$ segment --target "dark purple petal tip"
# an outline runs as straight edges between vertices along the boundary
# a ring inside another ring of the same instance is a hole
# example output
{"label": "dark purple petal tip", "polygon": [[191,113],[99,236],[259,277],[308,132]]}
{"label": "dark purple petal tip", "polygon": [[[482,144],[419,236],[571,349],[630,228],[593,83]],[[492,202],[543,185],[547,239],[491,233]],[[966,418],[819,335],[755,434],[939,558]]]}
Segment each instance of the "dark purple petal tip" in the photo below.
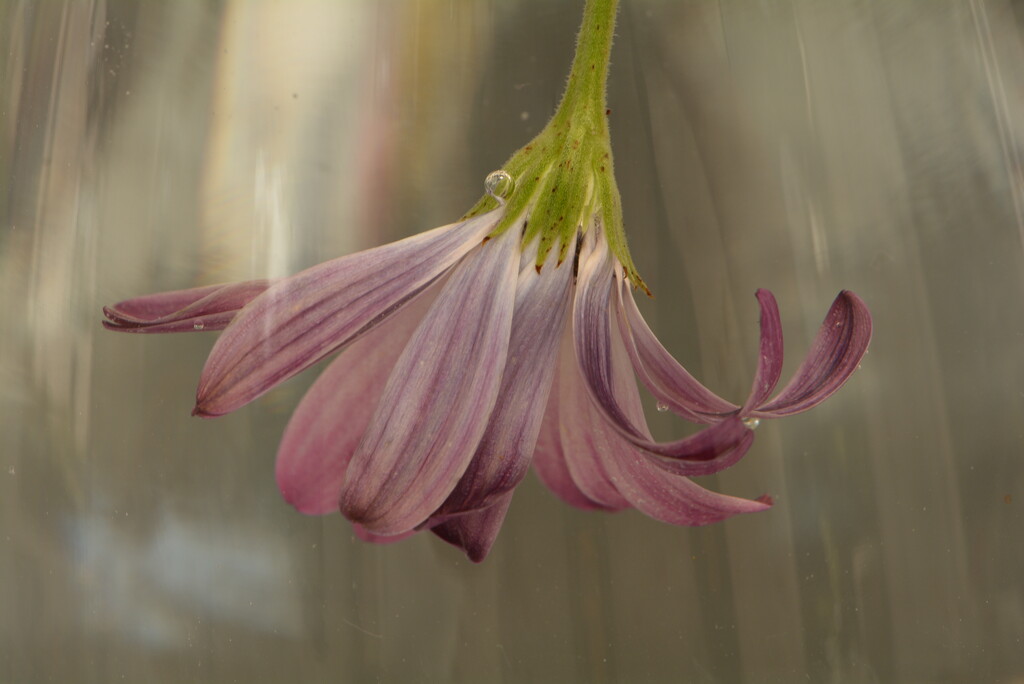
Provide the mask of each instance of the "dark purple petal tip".
{"label": "dark purple petal tip", "polygon": [[792,379],[774,399],[749,414],[760,417],[780,417],[805,411],[819,404],[839,389],[858,367],[868,348],[872,333],[872,320],[866,304],[854,293],[844,290],[837,296],[828,312],[806,357]]}

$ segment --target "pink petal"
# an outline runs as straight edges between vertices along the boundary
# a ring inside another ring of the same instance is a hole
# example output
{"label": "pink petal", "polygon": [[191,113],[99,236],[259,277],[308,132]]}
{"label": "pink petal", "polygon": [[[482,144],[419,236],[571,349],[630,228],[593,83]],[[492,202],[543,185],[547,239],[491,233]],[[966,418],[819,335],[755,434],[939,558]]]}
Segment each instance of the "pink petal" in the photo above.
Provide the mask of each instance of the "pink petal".
{"label": "pink petal", "polygon": [[751,500],[724,495],[707,490],[685,477],[670,473],[660,468],[637,450],[626,447],[618,453],[599,455],[611,477],[615,478],[616,486],[633,506],[646,515],[670,524],[694,526],[717,522],[737,514],[763,511],[771,506],[771,500],[767,497]]}
{"label": "pink petal", "polygon": [[612,385],[615,372],[630,374],[630,359],[618,330],[611,325],[611,295],[617,277],[612,257],[605,247],[581,254],[573,320],[573,333],[577,360],[591,398],[610,425],[628,442],[650,453],[673,459],[671,471],[688,475],[702,475],[719,471],[737,462],[750,445],[749,430],[738,420],[729,421],[682,440],[662,443],[650,440],[642,411],[631,417],[623,408],[620,394]]}
{"label": "pink petal", "polygon": [[841,387],[858,367],[868,347],[872,332],[871,316],[864,302],[856,295],[848,291],[842,291],[833,302],[805,359],[791,380],[775,398],[750,414],[762,417],[777,417],[794,414],[810,409],[823,401]]}
{"label": "pink petal", "polygon": [[556,267],[552,258],[538,274],[534,266],[534,259],[525,256],[520,262],[525,265],[519,275],[507,361],[502,375],[498,401],[473,459],[454,490],[438,513],[454,513],[487,506],[494,499],[515,487],[527,473],[535,448],[556,367],[559,344],[569,310],[573,272],[571,263]]}
{"label": "pink petal", "polygon": [[777,302],[771,292],[760,288],[756,294],[761,309],[760,320],[761,331],[757,369],[751,392],[741,411],[743,415],[760,405],[769,397],[777,384],[781,373],[784,356],[782,326]]}
{"label": "pink petal", "polygon": [[467,468],[485,431],[497,397],[508,349],[519,258],[519,231],[510,230],[471,253],[456,269],[405,349],[389,379],[375,413],[351,461],[341,496],[341,510],[347,517],[377,534],[398,534],[421,524],[442,504]]}
{"label": "pink petal", "polygon": [[645,322],[635,303],[627,282],[622,282],[618,295],[620,299],[619,326],[633,367],[639,378],[660,403],[670,408],[674,413],[693,422],[704,423],[716,422],[726,415],[737,411],[739,407],[721,398],[693,377],[661,344]]}
{"label": "pink petal", "polygon": [[204,331],[221,330],[232,320],[239,310],[264,291],[273,283],[268,280],[254,280],[243,282],[209,286],[154,294],[123,301],[103,309],[107,320],[102,323],[107,329],[128,332],[151,333]]}
{"label": "pink petal", "polygon": [[[628,504],[649,516],[675,525],[702,525],[722,520],[736,514],[764,510],[771,504],[765,499],[754,501],[724,495],[706,490],[682,475],[670,471],[663,466],[667,464],[632,446],[623,439],[613,439],[617,434],[606,428],[607,436],[603,444],[594,453],[605,474]],[[623,413],[644,438],[650,439],[636,383],[622,349],[620,362],[610,364],[609,387],[621,403]],[[560,390],[563,394],[588,395],[588,383],[576,366],[573,373],[560,374]],[[594,402],[580,402],[579,410],[590,415],[591,422],[602,421],[602,413]],[[741,456],[753,435],[747,429],[738,447]],[[703,431],[696,436],[720,429],[732,421],[726,421]],[[670,462],[671,467],[689,465],[679,462]]]}
{"label": "pink petal", "polygon": [[[617,510],[589,497],[576,485],[569,470],[563,449],[560,431],[560,406],[562,402],[558,379],[561,373],[559,371],[554,378],[532,463],[535,472],[543,484],[563,501],[575,507],[587,510]],[[559,367],[567,357],[569,363],[576,365],[571,346],[571,337],[563,336],[567,343],[568,357],[560,354]],[[616,498],[618,493],[610,484]]]}
{"label": "pink petal", "polygon": [[483,561],[491,548],[500,530],[511,501],[513,489],[498,496],[490,506],[451,517],[445,521],[431,527],[431,531],[445,541],[464,550],[470,560],[475,563]]}
{"label": "pink petal", "polygon": [[388,378],[405,346],[436,296],[436,285],[396,314],[354,342],[329,364],[307,392],[293,414],[284,433],[277,455],[276,476],[279,489],[286,501],[302,513],[319,515],[336,512],[347,466],[373,414]]}
{"label": "pink petal", "polygon": [[563,457],[572,482],[587,500],[606,510],[618,510],[629,507],[629,503],[618,490],[598,453],[618,449],[623,442],[605,418],[594,409],[589,393],[584,385],[578,381],[579,371],[574,355],[572,331],[568,327],[563,335],[558,371],[558,410],[560,453]]}
{"label": "pink petal", "polygon": [[498,216],[493,212],[465,222],[440,228],[401,241],[320,264],[280,282],[259,296],[240,312],[216,342],[203,370],[197,393],[196,414],[208,416],[221,415],[237,409],[366,332],[447,271],[488,234]]}

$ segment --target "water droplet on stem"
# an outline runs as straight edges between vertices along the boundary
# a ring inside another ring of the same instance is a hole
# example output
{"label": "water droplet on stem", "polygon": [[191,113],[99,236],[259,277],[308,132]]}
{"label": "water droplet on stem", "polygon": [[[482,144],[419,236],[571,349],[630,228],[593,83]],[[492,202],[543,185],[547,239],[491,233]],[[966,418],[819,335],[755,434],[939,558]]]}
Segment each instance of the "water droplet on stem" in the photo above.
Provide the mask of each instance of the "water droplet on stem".
{"label": "water droplet on stem", "polygon": [[743,418],[743,423],[748,429],[753,430],[757,428],[760,423],[760,419],[753,417]]}
{"label": "water droplet on stem", "polygon": [[658,402],[656,406],[656,410],[661,413],[667,412],[669,410],[669,406],[667,404],[660,402]]}
{"label": "water droplet on stem", "polygon": [[515,183],[513,177],[506,170],[496,170],[487,175],[484,182],[486,192],[500,203],[504,205],[504,200],[510,196],[514,188]]}

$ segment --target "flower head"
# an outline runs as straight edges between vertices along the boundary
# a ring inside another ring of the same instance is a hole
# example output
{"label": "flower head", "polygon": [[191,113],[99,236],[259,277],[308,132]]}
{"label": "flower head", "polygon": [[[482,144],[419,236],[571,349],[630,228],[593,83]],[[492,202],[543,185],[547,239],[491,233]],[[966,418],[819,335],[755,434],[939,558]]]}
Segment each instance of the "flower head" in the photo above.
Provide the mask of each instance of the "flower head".
{"label": "flower head", "polygon": [[[481,561],[495,540],[516,487],[532,465],[543,482],[567,503],[584,508],[614,510],[632,507],[671,524],[700,525],[771,506],[770,498],[742,499],[707,491],[688,477],[717,472],[737,462],[751,446],[757,421],[807,410],[834,393],[854,372],[869,343],[872,322],[863,301],[847,291],[837,296],[808,355],[788,385],[772,399],[782,366],[782,336],[778,308],[770,292],[760,290],[761,334],[759,361],[750,396],[740,405],[727,402],[699,383],[659,344],[632,301],[635,288],[645,289],[626,247],[604,108],[604,72],[591,66],[597,53],[606,71],[615,7],[613,0],[589,0],[567,94],[548,127],[487,180],[488,192],[461,221],[404,240],[329,261],[277,282],[257,281],[151,295],[104,308],[106,328],[131,332],[222,331],[201,373],[194,413],[208,418],[232,412],[317,362],[340,351],[307,392],[289,422],[278,451],[276,477],[284,498],[303,513],[322,514],[340,510],[364,539],[382,543],[427,529]],[[641,409],[637,376],[661,404],[687,420],[708,426],[689,438],[666,443],[653,440]]]}

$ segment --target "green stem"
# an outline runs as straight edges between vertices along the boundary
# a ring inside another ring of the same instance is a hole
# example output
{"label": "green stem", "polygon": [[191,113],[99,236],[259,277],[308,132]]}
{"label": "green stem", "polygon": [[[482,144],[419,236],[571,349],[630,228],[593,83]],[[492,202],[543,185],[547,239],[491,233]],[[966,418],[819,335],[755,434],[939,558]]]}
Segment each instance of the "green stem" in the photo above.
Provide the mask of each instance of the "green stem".
{"label": "green stem", "polygon": [[553,118],[560,119],[585,115],[593,122],[605,122],[606,86],[613,40],[618,0],[587,0],[578,36],[574,58],[564,94]]}
{"label": "green stem", "polygon": [[[629,253],[622,224],[621,202],[614,177],[606,104],[606,90],[618,0],[587,0],[576,44],[576,50],[564,94],[551,120],[533,140],[510,157],[501,169],[514,180],[511,192],[504,198],[505,210],[490,237],[495,237],[516,224],[523,223],[523,246],[538,239],[537,270],[541,270],[552,248],[557,247],[557,265],[563,263],[576,236],[592,229],[602,230],[611,251],[621,264],[628,279],[636,286],[646,289],[636,270]],[[467,218],[496,208],[498,203],[494,197],[485,196],[466,214]]]}

